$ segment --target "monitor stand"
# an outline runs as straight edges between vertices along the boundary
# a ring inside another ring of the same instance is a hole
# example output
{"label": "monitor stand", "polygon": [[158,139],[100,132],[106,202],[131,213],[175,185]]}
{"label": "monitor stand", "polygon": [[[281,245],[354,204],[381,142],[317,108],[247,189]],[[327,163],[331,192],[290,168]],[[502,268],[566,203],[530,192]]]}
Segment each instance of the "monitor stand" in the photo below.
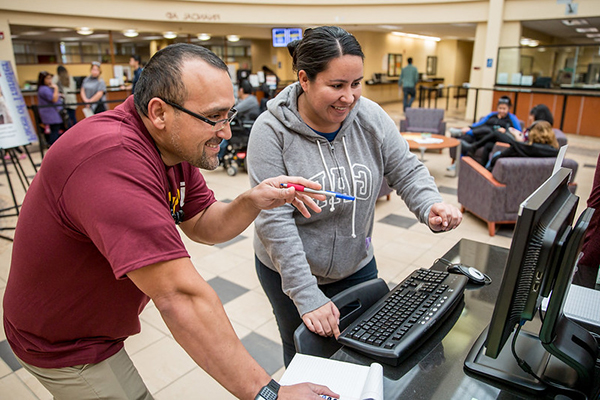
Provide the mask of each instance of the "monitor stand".
{"label": "monitor stand", "polygon": [[[471,374],[476,378],[510,389],[538,394],[548,389],[546,385],[522,370],[513,356],[511,348],[512,342],[515,332],[511,334],[497,358],[494,359],[485,355],[485,342],[489,328],[486,328],[474,344],[465,361],[465,371]],[[535,374],[546,380],[555,382],[563,386],[575,387],[578,377],[576,371],[553,356],[545,349],[537,336],[531,333],[521,330],[516,342],[516,354],[527,362]]]}

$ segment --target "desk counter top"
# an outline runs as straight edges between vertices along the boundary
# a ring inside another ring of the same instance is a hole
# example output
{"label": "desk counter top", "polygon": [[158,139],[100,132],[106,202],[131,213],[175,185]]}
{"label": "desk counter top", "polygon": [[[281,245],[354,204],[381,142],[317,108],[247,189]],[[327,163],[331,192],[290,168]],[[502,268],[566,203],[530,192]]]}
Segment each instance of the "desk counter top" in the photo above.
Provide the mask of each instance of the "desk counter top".
{"label": "desk counter top", "polygon": [[[460,262],[466,265],[475,267],[490,276],[492,284],[488,286],[466,287],[464,304],[459,306],[425,343],[397,367],[384,365],[384,391],[386,399],[405,399],[418,400],[441,399],[467,399],[487,400],[528,398],[513,395],[466,375],[463,369],[464,360],[477,338],[489,323],[498,293],[509,249],[463,239],[442,257],[452,262]],[[370,364],[372,360],[352,350],[344,348],[336,353],[332,358],[362,364]],[[438,261],[431,269],[444,270],[446,266]]]}

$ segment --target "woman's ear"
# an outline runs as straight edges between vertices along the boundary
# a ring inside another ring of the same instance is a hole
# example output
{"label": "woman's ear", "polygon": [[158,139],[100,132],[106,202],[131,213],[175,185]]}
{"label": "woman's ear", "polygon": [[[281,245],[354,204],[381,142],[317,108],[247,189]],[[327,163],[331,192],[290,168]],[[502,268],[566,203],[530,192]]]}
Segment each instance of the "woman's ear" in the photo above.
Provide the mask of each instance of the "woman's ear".
{"label": "woman's ear", "polygon": [[307,73],[303,70],[300,70],[298,73],[298,79],[300,83],[303,90],[306,91],[308,86],[309,80]]}
{"label": "woman's ear", "polygon": [[156,97],[151,99],[148,105],[147,117],[155,128],[159,130],[164,130],[166,126],[166,117],[167,119],[166,105],[163,101]]}

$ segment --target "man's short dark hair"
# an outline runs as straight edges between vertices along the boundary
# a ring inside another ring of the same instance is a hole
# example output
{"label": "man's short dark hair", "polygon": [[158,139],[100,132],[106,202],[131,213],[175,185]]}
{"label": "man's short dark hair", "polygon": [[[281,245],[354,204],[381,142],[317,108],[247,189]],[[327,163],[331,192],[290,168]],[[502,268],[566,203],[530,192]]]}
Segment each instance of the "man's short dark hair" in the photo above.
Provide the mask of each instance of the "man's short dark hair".
{"label": "man's short dark hair", "polygon": [[138,54],[134,54],[130,56],[130,58],[134,59],[136,62],[141,63],[141,56]]}
{"label": "man's short dark hair", "polygon": [[240,87],[242,90],[244,94],[252,94],[253,92],[253,88],[249,81],[247,80],[242,80],[240,83]]}
{"label": "man's short dark hair", "polygon": [[413,62],[413,58],[411,57],[410,56],[407,60],[408,64],[412,64]]}
{"label": "man's short dark hair", "polygon": [[178,43],[167,46],[156,53],[145,66],[135,87],[134,101],[137,112],[147,117],[148,104],[152,98],[160,97],[182,105],[188,97],[188,91],[182,80],[182,69],[185,61],[196,59],[201,59],[212,67],[228,72],[227,66],[216,54],[201,46],[185,43]]}
{"label": "man's short dark hair", "polygon": [[498,101],[498,105],[502,104],[506,104],[509,108],[513,105],[512,104],[510,97],[506,96],[501,96]]}

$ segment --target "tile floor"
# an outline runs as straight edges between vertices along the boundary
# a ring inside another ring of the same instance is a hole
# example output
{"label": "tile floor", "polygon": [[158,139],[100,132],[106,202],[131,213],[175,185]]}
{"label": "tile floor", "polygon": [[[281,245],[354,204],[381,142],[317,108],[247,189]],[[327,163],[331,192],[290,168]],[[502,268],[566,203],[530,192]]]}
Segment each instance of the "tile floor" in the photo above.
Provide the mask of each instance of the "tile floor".
{"label": "tile floor", "polygon": [[[185,241],[193,262],[201,274],[218,293],[235,330],[246,348],[270,374],[277,378],[284,372],[279,335],[269,303],[260,286],[254,270],[252,242],[253,230],[252,225],[237,238],[227,243],[211,247]],[[486,224],[467,213],[461,226],[455,231],[438,235],[431,234],[425,226],[418,224],[399,197],[393,195],[391,200],[380,199],[377,204],[373,242],[375,247],[380,276],[392,285],[400,281],[416,268],[430,266],[434,259],[443,254],[462,237],[506,247],[510,245],[511,227],[502,228],[495,237],[488,236]],[[150,390],[157,400],[228,399],[234,398],[196,365],[176,343],[154,306],[150,304],[141,315],[142,333],[126,340],[126,348]],[[4,332],[0,329],[0,398],[24,400],[35,399],[51,399],[50,394],[16,362],[5,339]],[[579,169],[576,179],[579,185],[577,194],[585,201],[580,202],[580,212],[590,192],[595,167],[600,148],[600,139],[568,135],[570,145],[567,156],[578,161]],[[458,206],[456,194],[457,178],[445,170],[449,163],[448,149],[440,153],[427,151],[424,162],[434,177],[445,201]],[[203,173],[219,200],[228,201],[249,187],[247,175],[242,172],[232,178],[222,169]],[[3,295],[10,263],[11,242],[0,238],[0,300]],[[464,110],[451,110],[445,114],[449,126],[463,126],[471,122],[464,118]],[[5,176],[0,176],[0,207],[9,207],[12,203]],[[383,106],[396,122],[403,116],[400,102]],[[1,218],[0,228],[14,226],[14,218]],[[30,177],[34,174],[29,162],[22,162]],[[17,198],[22,199],[23,191],[16,187]],[[0,234],[12,236],[11,230],[1,230]],[[39,162],[39,152],[33,157]],[[10,176],[16,181],[14,171]]]}

